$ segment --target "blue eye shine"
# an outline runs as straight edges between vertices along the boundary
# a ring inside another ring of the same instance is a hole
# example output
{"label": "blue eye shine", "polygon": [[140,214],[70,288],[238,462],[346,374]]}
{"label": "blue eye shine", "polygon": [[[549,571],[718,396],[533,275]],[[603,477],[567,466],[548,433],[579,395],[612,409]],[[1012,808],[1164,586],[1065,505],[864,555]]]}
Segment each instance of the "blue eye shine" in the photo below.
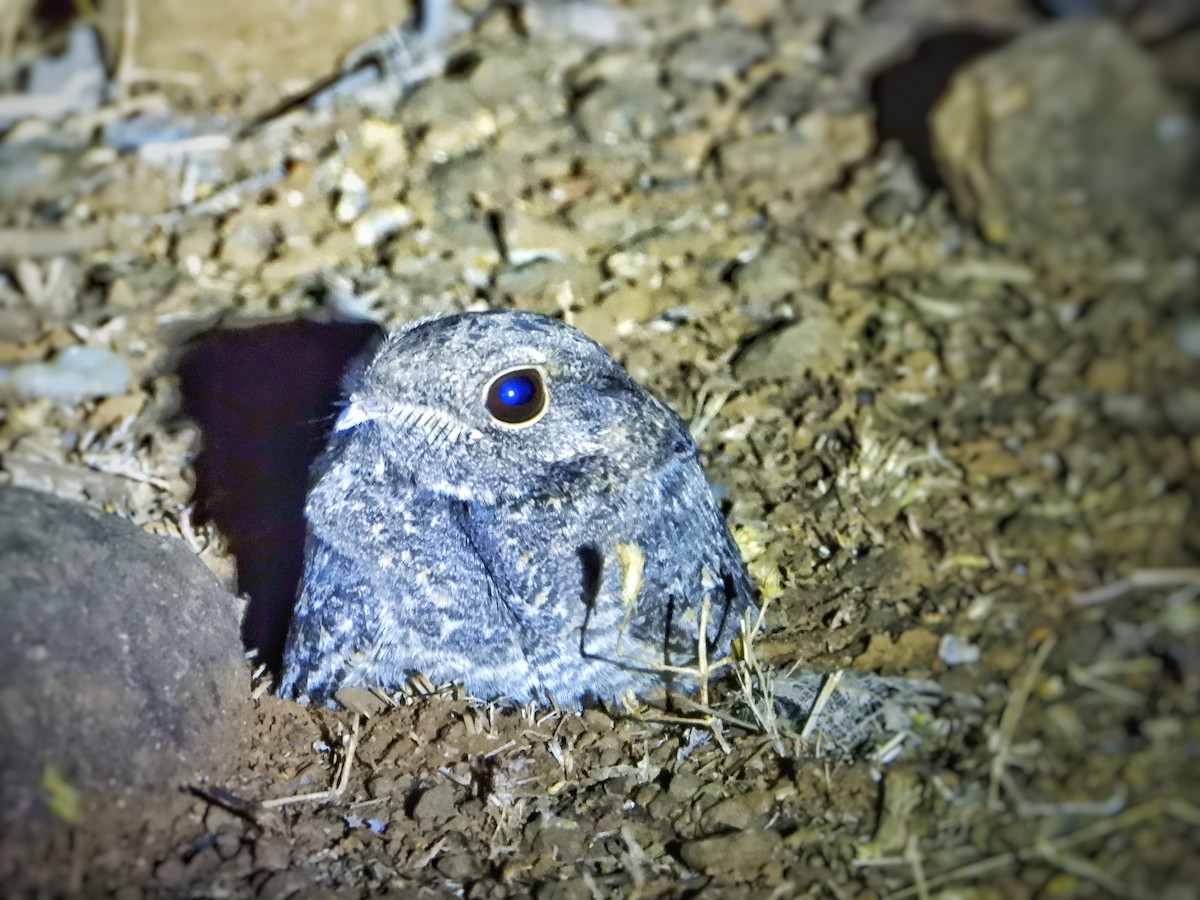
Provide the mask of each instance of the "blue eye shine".
{"label": "blue eye shine", "polygon": [[536,390],[533,380],[525,375],[513,375],[499,382],[497,394],[499,401],[506,406],[519,406],[528,402],[533,396]]}
{"label": "blue eye shine", "polygon": [[523,368],[503,372],[494,377],[488,386],[485,397],[485,405],[489,413],[496,421],[509,425],[529,425],[540,416],[546,405],[546,393],[541,374],[537,369]]}

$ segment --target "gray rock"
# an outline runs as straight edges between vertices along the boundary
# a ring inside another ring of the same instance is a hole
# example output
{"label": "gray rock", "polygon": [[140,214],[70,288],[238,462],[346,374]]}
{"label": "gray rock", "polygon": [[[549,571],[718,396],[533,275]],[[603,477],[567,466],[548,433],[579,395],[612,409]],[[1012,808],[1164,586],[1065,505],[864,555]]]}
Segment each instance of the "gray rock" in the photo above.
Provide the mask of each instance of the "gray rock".
{"label": "gray rock", "polygon": [[699,35],[684,41],[676,48],[668,67],[673,78],[704,82],[722,81],[742,73],[756,61],[769,53],[770,47],[765,38],[755,30],[745,29],[722,29]]}
{"label": "gray rock", "polygon": [[808,371],[818,376],[836,373],[846,364],[847,340],[841,327],[836,320],[827,316],[806,316],[800,321],[765,333],[753,339],[735,359],[734,370],[736,377],[747,381],[796,379]]}
{"label": "gray rock", "polygon": [[1035,243],[1044,232],[1071,233],[1080,227],[1094,232],[1098,214],[1110,225],[1133,217],[1171,213],[1195,189],[1200,132],[1181,99],[1173,97],[1159,79],[1152,59],[1114,24],[1106,21],[1067,21],[1039,29],[972,63],[959,73],[931,117],[931,136],[939,167],[960,212],[975,221],[985,238],[998,243],[1029,236],[1018,243]]}
{"label": "gray rock", "polygon": [[820,194],[836,185],[843,177],[847,169],[864,159],[871,151],[875,141],[873,126],[869,117],[860,112],[830,114],[822,109],[802,117],[793,129],[780,133],[753,134],[733,139],[717,149],[721,174],[757,201],[774,202],[782,198],[795,200]]}
{"label": "gray rock", "polygon": [[42,493],[0,485],[0,734],[0,830],[20,822],[26,828],[58,817],[72,819],[73,796],[115,798],[140,787],[168,789],[202,775],[218,776],[239,755],[238,748],[249,697],[247,668],[238,631],[239,606],[181,541],[154,536],[115,516]]}
{"label": "gray rock", "polygon": [[44,398],[67,403],[78,402],[91,397],[121,394],[127,390],[133,375],[126,359],[108,350],[84,346],[73,346],[62,349],[52,361],[22,363],[0,374],[0,389],[7,383],[18,396],[24,399]]}
{"label": "gray rock", "polygon": [[680,849],[680,856],[688,867],[716,877],[738,881],[752,881],[767,863],[778,858],[783,846],[783,840],[777,831],[753,829],[691,840],[684,843]]}
{"label": "gray rock", "polygon": [[591,91],[579,105],[577,112],[578,120],[591,140],[614,145],[623,140],[641,139],[647,140],[664,132],[669,124],[672,99],[669,93],[646,79],[625,77],[612,80]]}

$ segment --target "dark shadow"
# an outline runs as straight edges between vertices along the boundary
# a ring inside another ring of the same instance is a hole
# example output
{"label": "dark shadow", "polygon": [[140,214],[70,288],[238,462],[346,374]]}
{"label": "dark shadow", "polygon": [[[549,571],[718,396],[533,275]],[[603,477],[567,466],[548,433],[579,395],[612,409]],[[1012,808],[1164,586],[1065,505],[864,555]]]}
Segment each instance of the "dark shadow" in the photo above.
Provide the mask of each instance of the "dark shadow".
{"label": "dark shadow", "polygon": [[598,547],[589,544],[579,547],[577,551],[581,567],[581,599],[585,608],[584,621],[580,631],[580,655],[584,658],[600,658],[587,650],[587,636],[601,585],[604,562],[603,556]]}
{"label": "dark shadow", "polygon": [[881,72],[872,83],[871,91],[879,140],[896,140],[914,161],[924,183],[932,189],[942,185],[932,151],[928,116],[945,91],[955,73],[974,58],[1006,42],[1009,37],[993,33],[958,31],[936,35],[920,44],[912,56]]}
{"label": "dark shadow", "polygon": [[589,650],[587,644],[592,618],[601,587],[605,561],[603,555],[597,546],[589,544],[579,547],[577,551],[581,566],[581,599],[585,607],[584,621],[580,630],[579,650],[582,658],[601,660],[622,668],[640,672],[650,672],[654,670],[636,664],[629,659],[608,656]]}
{"label": "dark shadow", "polygon": [[71,0],[36,0],[29,12],[30,20],[42,27],[48,29],[54,29],[83,18],[79,5]]}
{"label": "dark shadow", "polygon": [[249,601],[242,627],[243,642],[274,672],[278,672],[297,587],[302,571],[305,530],[303,511],[311,464],[325,444],[336,415],[342,372],[381,333],[374,324],[295,321],[212,331],[190,343],[179,365],[184,412],[202,431],[202,450],[195,464],[197,516],[216,525],[225,536],[237,561],[239,590]]}

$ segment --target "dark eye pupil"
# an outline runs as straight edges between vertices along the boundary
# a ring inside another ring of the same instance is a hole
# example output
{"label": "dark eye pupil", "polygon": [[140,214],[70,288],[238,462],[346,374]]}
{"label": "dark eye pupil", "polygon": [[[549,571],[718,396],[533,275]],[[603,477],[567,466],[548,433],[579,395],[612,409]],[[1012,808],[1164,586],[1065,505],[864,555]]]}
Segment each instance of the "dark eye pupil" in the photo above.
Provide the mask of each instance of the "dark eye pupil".
{"label": "dark eye pupil", "polygon": [[508,424],[524,424],[532,421],[543,411],[546,400],[545,392],[540,373],[534,369],[524,369],[505,373],[494,379],[488,389],[485,402],[489,412],[496,420]]}

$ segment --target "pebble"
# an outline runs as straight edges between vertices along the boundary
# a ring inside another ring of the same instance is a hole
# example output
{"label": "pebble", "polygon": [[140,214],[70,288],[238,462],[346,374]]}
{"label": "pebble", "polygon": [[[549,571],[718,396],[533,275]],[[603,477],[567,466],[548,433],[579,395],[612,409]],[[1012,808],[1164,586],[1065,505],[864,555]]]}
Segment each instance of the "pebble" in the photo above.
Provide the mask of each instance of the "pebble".
{"label": "pebble", "polygon": [[846,362],[847,342],[840,326],[835,320],[825,317],[812,317],[775,331],[770,331],[754,339],[737,358],[734,365],[735,377],[745,380],[796,379],[808,371],[817,374],[830,374],[840,369]]}
{"label": "pebble", "polygon": [[686,841],[680,848],[680,854],[684,862],[691,868],[716,877],[739,881],[752,880],[782,849],[783,841],[779,833],[768,829],[743,831]]}
{"label": "pebble", "polygon": [[421,794],[413,808],[413,817],[424,826],[435,825],[448,821],[456,814],[457,806],[457,793],[451,785],[445,784],[440,784],[427,789]]}
{"label": "pebble", "polygon": [[720,148],[719,157],[723,173],[735,182],[745,182],[745,188],[760,198],[775,200],[783,188],[792,199],[819,193],[837,184],[847,167],[867,156],[874,144],[874,132],[869,117],[861,113],[840,115],[821,111],[805,116],[792,132],[756,134],[732,141]]}
{"label": "pebble", "polygon": [[613,145],[632,139],[649,139],[664,132],[669,121],[672,97],[652,82],[629,78],[622,78],[605,83],[588,94],[579,105],[577,116],[586,133],[592,140]]}
{"label": "pebble", "polygon": [[436,81],[424,84],[411,95],[402,113],[405,124],[423,133],[420,148],[421,152],[434,162],[443,162],[475,149],[495,133],[497,125],[494,115],[467,86],[457,82]]}
{"label": "pebble", "polygon": [[310,885],[310,876],[300,871],[275,871],[262,883],[257,892],[257,896],[266,900],[284,900],[297,894]]}
{"label": "pebble", "polygon": [[521,212],[514,212],[504,217],[504,236],[510,259],[518,265],[542,259],[562,259],[570,257],[584,258],[587,250],[586,237],[577,230],[556,222],[540,218]]}
{"label": "pebble", "polygon": [[704,782],[695,773],[685,770],[681,770],[672,776],[667,789],[667,794],[676,801],[688,800],[698,793]]}
{"label": "pebble", "polygon": [[411,210],[401,203],[373,209],[365,213],[354,223],[353,234],[356,244],[361,247],[369,247],[398,233],[411,225],[413,218]]}
{"label": "pebble", "polygon": [[1200,319],[1192,318],[1186,318],[1178,324],[1176,330],[1176,342],[1180,349],[1192,360],[1200,360]]}
{"label": "pebble", "polygon": [[981,658],[981,651],[978,645],[952,634],[944,634],[939,642],[938,649],[938,658],[948,666],[956,666],[977,663]]}
{"label": "pebble", "polygon": [[128,363],[123,357],[109,350],[84,346],[64,347],[50,362],[29,362],[10,367],[0,367],[0,390],[7,388],[24,400],[45,399],[66,403],[77,403],[92,397],[126,394],[132,379],[132,372]]}
{"label": "pebble", "polygon": [[672,56],[668,64],[668,72],[675,78],[701,82],[712,82],[723,81],[744,72],[752,63],[766,55],[770,48],[768,42],[758,32],[747,29],[720,29],[704,33],[681,43]]}
{"label": "pebble", "polygon": [[755,826],[760,827],[765,825],[772,803],[772,798],[769,792],[760,790],[728,797],[718,802],[704,812],[703,821],[708,824],[739,831]]}
{"label": "pebble", "polygon": [[286,840],[283,836],[269,835],[263,835],[255,842],[253,850],[253,864],[260,869],[280,872],[287,870],[291,862],[290,851]]}

